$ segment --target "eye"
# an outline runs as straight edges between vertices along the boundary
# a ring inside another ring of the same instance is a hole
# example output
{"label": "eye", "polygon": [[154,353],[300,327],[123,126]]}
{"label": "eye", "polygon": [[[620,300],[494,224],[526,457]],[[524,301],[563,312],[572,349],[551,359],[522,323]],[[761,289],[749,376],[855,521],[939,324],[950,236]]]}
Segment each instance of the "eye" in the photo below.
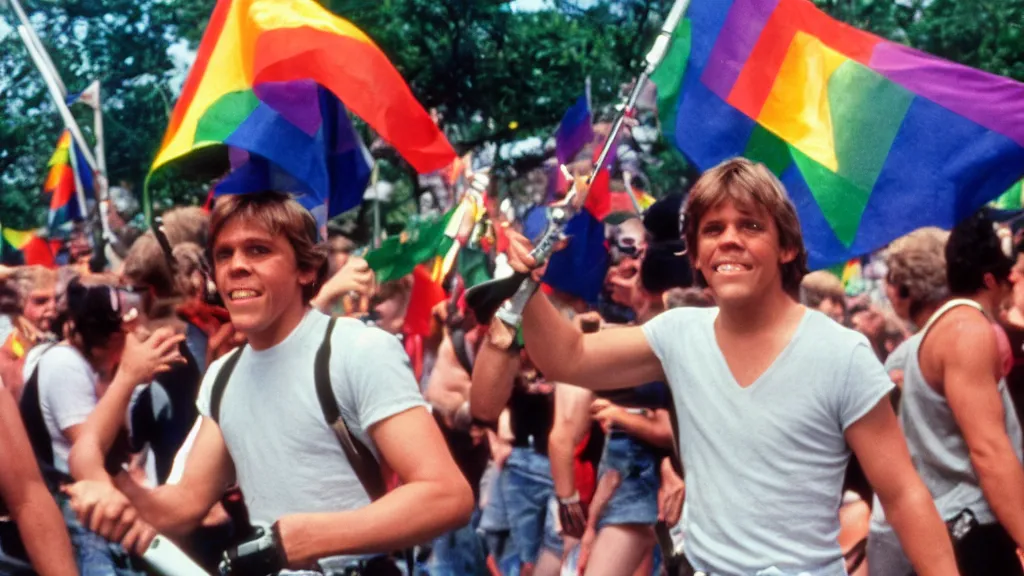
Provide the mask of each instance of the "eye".
{"label": "eye", "polygon": [[253,255],[260,256],[266,255],[271,253],[270,248],[266,246],[257,244],[258,245],[252,245],[247,248],[248,252]]}
{"label": "eye", "polygon": [[228,249],[221,249],[214,252],[214,260],[218,262],[222,262],[226,260],[230,259],[232,251]]}
{"label": "eye", "polygon": [[701,228],[700,233],[703,236],[712,236],[721,233],[722,229],[722,225],[717,223],[713,223],[705,225]]}
{"label": "eye", "polygon": [[748,220],[743,223],[744,228],[753,231],[762,231],[766,228],[762,223],[756,220]]}

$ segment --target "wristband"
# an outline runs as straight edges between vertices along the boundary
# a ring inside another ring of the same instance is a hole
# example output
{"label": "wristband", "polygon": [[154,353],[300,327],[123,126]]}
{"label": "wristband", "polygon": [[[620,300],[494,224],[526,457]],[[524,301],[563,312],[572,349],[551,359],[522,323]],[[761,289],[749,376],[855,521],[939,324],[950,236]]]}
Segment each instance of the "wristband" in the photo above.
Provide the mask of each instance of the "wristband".
{"label": "wristband", "polygon": [[566,498],[558,497],[558,500],[560,504],[566,505],[580,503],[581,499],[578,491],[576,491],[570,496]]}

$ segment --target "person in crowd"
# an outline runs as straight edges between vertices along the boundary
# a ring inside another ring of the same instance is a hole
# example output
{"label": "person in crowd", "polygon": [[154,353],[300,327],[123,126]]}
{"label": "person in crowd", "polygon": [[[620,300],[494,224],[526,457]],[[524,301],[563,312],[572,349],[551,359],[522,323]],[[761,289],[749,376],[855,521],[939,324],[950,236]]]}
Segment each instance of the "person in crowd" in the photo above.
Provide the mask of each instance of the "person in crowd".
{"label": "person in crowd", "polygon": [[[532,297],[522,320],[527,351],[548,378],[598,390],[636,386],[651,381],[667,381],[677,402],[680,455],[686,475],[685,550],[695,569],[712,573],[783,573],[842,574],[846,569],[837,540],[839,499],[844,473],[851,451],[857,455],[919,575],[956,574],[956,564],[946,531],[927,489],[914,470],[888,398],[892,384],[864,338],[796,302],[799,286],[806,271],[806,254],[794,206],[779,181],[762,165],[737,157],[704,173],[689,194],[684,214],[686,248],[699,280],[709,286],[719,307],[712,309],[674,309],[640,326],[583,335],[561,316],[542,293]],[[532,273],[536,267],[527,238],[510,232],[510,264],[520,273]],[[500,379],[479,393],[502,395]]]}
{"label": "person in crowd", "polygon": [[846,295],[841,280],[829,271],[816,271],[806,275],[801,283],[800,294],[800,302],[810,309],[817,310],[841,324],[846,324]]}
{"label": "person in crowd", "polygon": [[[22,544],[34,571],[41,576],[72,576],[78,574],[74,555],[63,517],[40,474],[28,437],[22,423],[17,405],[11,393],[0,385],[0,463],[0,505],[15,523]],[[7,556],[9,551],[3,548],[0,552]],[[0,572],[4,571],[0,559]]]}
{"label": "person in crowd", "polygon": [[[114,540],[143,521],[165,534],[182,534],[197,526],[233,482],[237,482],[253,525],[269,526],[266,545],[230,549],[228,573],[257,561],[267,573],[314,568],[359,571],[364,574],[394,574],[399,570],[387,555],[468,523],[473,494],[455,465],[425,407],[399,342],[387,333],[350,318],[333,320],[308,305],[327,275],[326,257],[317,242],[317,228],[312,215],[285,194],[269,192],[220,198],[213,211],[209,232],[210,252],[218,291],[247,344],[209,366],[197,401],[202,421],[179,482],[147,491],[123,472],[111,477],[104,468],[102,450],[76,450],[71,462],[79,482],[68,490],[80,518],[103,518],[104,536]],[[402,481],[401,486],[384,494],[379,467],[385,463]],[[91,418],[87,424],[102,436],[109,422]],[[336,410],[341,415],[329,423],[322,412]],[[334,399],[318,397],[318,380],[324,393]],[[137,551],[147,541],[130,542]]]}
{"label": "person in crowd", "polygon": [[[129,312],[128,303],[111,278],[93,275],[84,279],[74,279],[67,287],[62,309],[64,341],[38,346],[31,351],[25,365],[25,385],[20,405],[20,411],[39,466],[63,513],[82,574],[136,573],[138,567],[123,548],[110,546],[107,541],[76,518],[68,498],[60,491],[72,483],[68,461],[71,445],[79,439],[85,422],[107,391],[149,383],[156,373],[168,370],[179,360],[176,344],[182,339],[167,330],[143,343],[123,331],[123,316]],[[111,461],[123,462],[128,454],[127,442],[123,439]],[[130,542],[138,535],[133,533],[124,537]]]}
{"label": "person in crowd", "polygon": [[55,336],[52,332],[56,314],[56,272],[40,266],[21,266],[13,270],[7,281],[18,302],[9,308],[7,315],[11,328],[7,335],[0,340],[0,373],[8,390],[12,392],[16,400],[20,399],[22,387],[24,383],[22,373],[27,352],[38,344],[55,341]]}
{"label": "person in crowd", "polygon": [[[948,524],[961,575],[1023,574],[1017,550],[1024,542],[1024,474],[1021,427],[1004,379],[1005,368],[999,348],[995,322],[999,309],[1012,292],[1010,280],[1013,262],[1003,251],[991,221],[979,213],[954,227],[945,246],[946,277],[950,298],[925,319],[926,306],[915,306],[922,329],[908,341],[904,356],[900,422],[919,473],[928,488],[942,519]],[[906,566],[900,563],[894,542],[889,542],[885,562],[868,563],[873,575],[906,574]],[[897,293],[906,284],[894,276],[892,282]],[[907,544],[900,542],[912,561]],[[892,516],[886,511],[887,520],[894,525]]]}

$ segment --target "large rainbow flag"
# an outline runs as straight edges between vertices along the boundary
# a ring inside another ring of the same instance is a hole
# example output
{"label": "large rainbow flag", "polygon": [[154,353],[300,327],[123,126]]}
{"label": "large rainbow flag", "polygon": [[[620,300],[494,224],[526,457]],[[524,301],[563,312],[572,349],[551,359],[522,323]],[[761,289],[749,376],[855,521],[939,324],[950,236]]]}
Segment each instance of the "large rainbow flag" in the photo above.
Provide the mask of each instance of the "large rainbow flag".
{"label": "large rainbow flag", "polygon": [[702,171],[739,154],[764,163],[781,178],[798,210],[813,269],[823,268],[875,250],[895,238],[927,224],[949,228],[1024,177],[1024,84],[943,60],[875,36],[830,19],[807,0],[697,0],[675,32],[670,50],[652,79],[658,87],[659,114],[664,135]]}
{"label": "large rainbow flag", "polygon": [[[403,79],[378,46],[353,24],[329,12],[313,0],[219,0],[216,6],[151,171],[201,148],[225,144],[262,156],[280,167],[318,161],[312,147],[324,145],[318,135],[327,123],[318,107],[308,104],[321,86],[369,125],[420,173],[429,173],[450,164],[456,155],[444,135],[412,94]],[[290,135],[283,143],[278,132],[267,131],[267,123],[277,123]],[[331,165],[306,170],[327,173],[334,169]],[[305,174],[290,174],[298,179]]]}

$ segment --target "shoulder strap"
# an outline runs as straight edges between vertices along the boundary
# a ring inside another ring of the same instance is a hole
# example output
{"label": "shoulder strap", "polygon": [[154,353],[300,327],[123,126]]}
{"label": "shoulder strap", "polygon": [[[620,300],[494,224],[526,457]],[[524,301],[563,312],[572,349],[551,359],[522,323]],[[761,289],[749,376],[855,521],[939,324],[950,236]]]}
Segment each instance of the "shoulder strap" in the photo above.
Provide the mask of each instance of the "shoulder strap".
{"label": "shoulder strap", "polygon": [[224,392],[237,363],[244,349],[245,343],[230,354],[218,373],[211,389],[210,410],[210,414],[213,420],[219,425],[220,407]]}
{"label": "shoulder strap", "polygon": [[467,345],[466,332],[463,328],[459,327],[452,330],[450,334],[453,350],[457,360],[464,370],[472,375],[474,363],[470,355]]}
{"label": "shoulder strap", "polygon": [[954,308],[961,306],[968,306],[976,309],[987,317],[989,316],[985,311],[982,306],[973,300],[961,298],[957,298],[947,302],[936,311],[929,319],[926,323],[921,332],[923,338],[931,328],[941,317]]}
{"label": "shoulder strap", "polygon": [[357,477],[372,501],[377,500],[387,492],[379,464],[369,449],[357,438],[351,435],[341,415],[339,405],[331,385],[330,373],[331,337],[337,319],[332,317],[329,322],[323,341],[316,355],[314,370],[317,396],[326,422],[334,432]]}

